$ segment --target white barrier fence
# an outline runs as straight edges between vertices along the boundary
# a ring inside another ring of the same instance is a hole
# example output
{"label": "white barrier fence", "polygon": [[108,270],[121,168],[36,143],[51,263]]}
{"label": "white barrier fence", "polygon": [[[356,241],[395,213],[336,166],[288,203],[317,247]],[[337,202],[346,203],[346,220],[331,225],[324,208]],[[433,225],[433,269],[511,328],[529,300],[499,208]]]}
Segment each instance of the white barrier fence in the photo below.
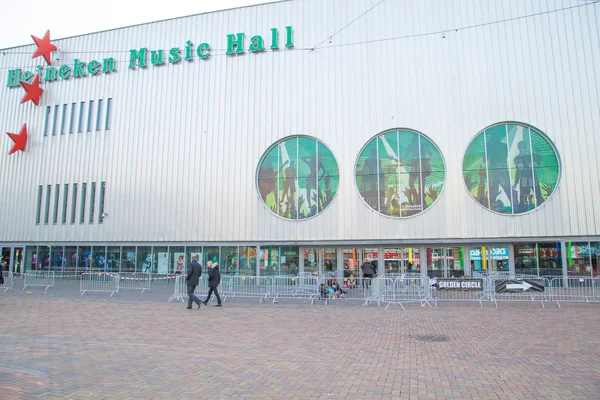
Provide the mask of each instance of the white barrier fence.
{"label": "white barrier fence", "polygon": [[415,276],[413,277],[401,277],[375,278],[374,283],[374,301],[378,300],[383,303],[387,303],[386,309],[390,306],[399,307],[405,309],[404,304],[411,303],[418,303],[422,305],[430,305],[435,304],[431,294],[430,278],[423,276]]}
{"label": "white barrier fence", "polygon": [[136,272],[130,273],[124,273],[118,274],[120,278],[119,289],[136,290],[141,290],[141,294],[146,290],[150,290],[152,277],[150,273]]}
{"label": "white barrier fence", "polygon": [[[188,284],[187,286],[186,276],[182,275],[176,276],[174,294],[169,298],[169,302],[175,300],[179,302],[185,302],[188,296],[187,291]],[[203,275],[199,281],[199,285],[195,287],[194,294],[202,300],[205,299],[208,294],[209,289],[207,276]],[[219,291],[223,301],[226,299],[227,295],[222,295],[220,289]],[[215,298],[214,294],[212,297]],[[221,286],[218,288],[221,289]]]}
{"label": "white barrier fence", "polygon": [[50,287],[54,287],[55,279],[55,275],[54,271],[28,271],[23,274],[23,283],[24,285],[23,290],[28,287],[37,287],[35,286],[44,287],[47,291]]}
{"label": "white barrier fence", "polygon": [[4,280],[4,282],[2,286],[0,286],[0,290],[4,291],[3,292],[3,293],[9,290],[12,290],[13,288],[14,277],[12,271],[2,271],[2,276]]}
{"label": "white barrier fence", "polygon": [[[223,276],[219,289],[222,297],[255,298],[262,302],[271,298],[275,304],[280,299],[301,299],[310,300],[312,304],[318,299],[328,302],[334,300],[360,300],[365,305],[375,304],[405,308],[407,303],[418,303],[422,305],[437,306],[439,302],[476,302],[483,306],[484,302],[492,303],[497,307],[499,302],[539,302],[543,308],[547,302],[555,302],[559,308],[562,302],[576,302],[583,303],[600,302],[600,277],[541,277],[526,275],[504,273],[487,276],[481,275],[476,278],[432,278],[418,274],[394,275],[384,275],[374,278],[345,278],[339,280],[336,276],[327,275],[317,276],[309,274],[300,274],[296,276]],[[175,283],[175,290],[169,301],[175,300],[183,302],[187,296],[187,285],[184,276],[178,276]],[[206,296],[208,289],[207,279],[203,277],[195,291],[198,297]]]}
{"label": "white barrier fence", "polygon": [[598,277],[594,278],[588,277],[574,277],[553,277],[549,283],[551,301],[556,303],[560,309],[560,302],[570,302],[587,303],[600,301],[600,281]]}
{"label": "white barrier fence", "polygon": [[236,298],[252,298],[259,299],[261,303],[269,298],[271,286],[271,277],[241,276],[224,276],[222,280],[220,287],[222,289],[221,296]]}
{"label": "white barrier fence", "polygon": [[100,292],[111,293],[110,298],[115,294],[117,294],[120,287],[120,279],[119,274],[116,274],[101,272],[95,273],[81,273],[80,284],[81,297],[86,293],[93,292]]}
{"label": "white barrier fence", "polygon": [[270,295],[272,298],[274,303],[281,299],[302,299],[311,300],[311,304],[313,304],[315,300],[319,298],[318,285],[318,281],[317,277],[303,275],[301,276],[284,277],[276,276],[270,277]]}
{"label": "white barrier fence", "polygon": [[445,278],[435,278],[430,279],[431,295],[436,306],[438,302],[478,302],[482,308],[483,302],[487,300],[486,295],[489,282],[487,278],[467,278],[463,279]]}

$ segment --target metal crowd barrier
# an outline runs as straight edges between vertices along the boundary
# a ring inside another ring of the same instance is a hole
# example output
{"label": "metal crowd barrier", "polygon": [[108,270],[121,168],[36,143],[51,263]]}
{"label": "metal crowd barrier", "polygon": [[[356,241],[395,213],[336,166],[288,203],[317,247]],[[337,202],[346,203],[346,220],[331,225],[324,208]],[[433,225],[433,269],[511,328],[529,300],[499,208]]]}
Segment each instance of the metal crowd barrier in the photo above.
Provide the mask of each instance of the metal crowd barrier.
{"label": "metal crowd barrier", "polygon": [[465,278],[461,279],[451,278],[430,278],[431,294],[434,304],[441,302],[479,302],[481,308],[483,305],[483,301],[486,300],[486,291],[488,290],[489,282],[487,278]]}
{"label": "metal crowd barrier", "polygon": [[318,280],[316,277],[300,276],[287,277],[273,276],[269,278],[271,283],[270,295],[273,299],[274,303],[281,299],[306,299],[311,300],[311,304],[313,304],[315,300],[319,298],[318,287]]}
{"label": "metal crowd barrier", "polygon": [[110,297],[117,294],[120,287],[120,279],[119,274],[114,273],[96,272],[81,273],[80,286],[81,296],[89,292],[109,292],[111,293]]}
{"label": "metal crowd barrier", "polygon": [[[187,301],[188,294],[187,293],[187,283],[185,275],[180,275],[176,277],[175,284],[175,289],[173,295],[169,298],[168,302],[175,300],[179,302],[183,302]],[[195,288],[194,293],[202,301],[208,294],[209,288],[208,283],[208,279],[207,274],[203,274],[199,281],[199,285]],[[227,293],[221,294],[223,288],[225,288],[222,282],[218,289],[223,302],[227,297]],[[211,299],[217,297],[213,295]]]}
{"label": "metal crowd barrier", "polygon": [[598,291],[600,288],[596,285],[599,283],[598,278],[585,277],[581,276],[572,276],[568,277],[553,277],[551,280],[549,285],[551,289],[551,301],[556,303],[560,309],[560,302],[572,302],[585,303],[596,302],[600,300]]}
{"label": "metal crowd barrier", "polygon": [[269,298],[271,285],[271,277],[242,276],[228,276],[223,278],[219,290],[221,296],[229,296],[233,298],[237,297],[242,298],[256,298],[260,299],[260,303]]}
{"label": "metal crowd barrier", "polygon": [[[336,299],[362,300],[365,306],[375,303],[379,306],[383,303],[387,304],[386,309],[391,306],[404,308],[406,303],[418,303],[422,305],[437,306],[438,302],[478,302],[482,307],[484,301],[494,303],[497,308],[499,302],[539,302],[543,308],[546,302],[556,302],[558,307],[564,302],[578,302],[583,303],[600,302],[600,277],[541,277],[530,275],[501,273],[488,276],[481,275],[477,278],[429,278],[420,274],[385,276],[374,278],[345,278],[341,281],[334,277],[338,284],[331,292],[329,283],[331,278],[329,274],[318,277],[312,274],[300,274],[296,276],[223,276],[219,291],[224,300],[228,297],[255,298],[261,301],[272,299],[274,303],[281,299],[308,299],[312,305],[317,298],[327,302]],[[169,302],[174,300],[184,302],[187,297],[187,285],[185,275],[176,276],[174,294],[169,298]],[[206,297],[208,290],[208,281],[204,275],[194,293],[199,297]]]}
{"label": "metal crowd barrier", "polygon": [[23,290],[29,286],[34,286],[45,287],[47,291],[49,288],[54,286],[55,280],[55,275],[54,271],[26,271],[23,275],[23,281],[24,285]]}
{"label": "metal crowd barrier", "polygon": [[187,297],[187,288],[185,280],[185,276],[181,275],[180,275],[176,277],[174,290],[174,294],[169,298],[168,302],[175,300],[179,302],[184,302],[184,297]]}
{"label": "metal crowd barrier", "polygon": [[550,295],[548,289],[551,285],[549,279],[540,277],[536,277],[532,278],[515,275],[511,278],[489,276],[487,287],[485,292],[488,300],[494,303],[497,308],[497,301],[530,302],[540,302],[541,306],[544,307],[544,302],[548,302]]}
{"label": "metal crowd barrier", "polygon": [[145,290],[150,290],[151,284],[151,273],[135,272],[129,273],[123,273],[119,274],[120,278],[119,289],[124,289],[141,290],[143,294]]}
{"label": "metal crowd barrier", "polygon": [[413,302],[420,303],[422,306],[427,305],[431,306],[435,302],[431,295],[431,291],[430,278],[420,275],[419,276],[409,277],[387,278],[375,278],[374,284],[378,299],[383,303],[387,303],[386,309],[391,305],[395,307],[399,306],[405,310],[404,304]]}
{"label": "metal crowd barrier", "polygon": [[4,293],[9,290],[13,290],[13,283],[14,279],[13,272],[11,271],[2,271],[2,275],[4,279],[4,283],[0,288],[1,289],[3,289],[3,293]]}

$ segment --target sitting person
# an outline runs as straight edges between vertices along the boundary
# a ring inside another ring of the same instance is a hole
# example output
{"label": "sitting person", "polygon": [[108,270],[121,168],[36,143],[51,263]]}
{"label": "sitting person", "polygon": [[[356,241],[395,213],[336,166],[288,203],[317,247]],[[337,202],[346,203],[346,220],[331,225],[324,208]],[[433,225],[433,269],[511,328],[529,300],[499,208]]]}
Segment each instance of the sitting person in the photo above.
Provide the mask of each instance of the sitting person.
{"label": "sitting person", "polygon": [[353,275],[350,275],[350,279],[349,277],[347,281],[348,288],[355,288],[356,286],[356,280]]}
{"label": "sitting person", "polygon": [[328,290],[328,286],[324,283],[320,285],[320,293],[321,299],[325,299],[327,298],[329,293]]}

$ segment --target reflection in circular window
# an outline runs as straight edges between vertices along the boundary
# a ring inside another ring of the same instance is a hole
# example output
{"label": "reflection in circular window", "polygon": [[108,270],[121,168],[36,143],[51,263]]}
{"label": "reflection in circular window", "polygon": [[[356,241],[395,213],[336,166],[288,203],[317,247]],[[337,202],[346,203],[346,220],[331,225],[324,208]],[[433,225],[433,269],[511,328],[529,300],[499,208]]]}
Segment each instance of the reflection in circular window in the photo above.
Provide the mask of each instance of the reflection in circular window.
{"label": "reflection in circular window", "polygon": [[443,189],[445,177],[444,161],[438,148],[428,139],[423,135],[417,132],[408,130],[392,130],[383,133],[374,138],[364,147],[359,156],[356,165],[356,183],[361,196],[370,207],[385,215],[396,217],[406,217],[415,215],[420,213],[432,205],[439,196]]}
{"label": "reflection in circular window", "polygon": [[502,123],[487,128],[475,137],[466,151],[463,162],[463,175],[467,188],[472,196],[485,207],[495,212],[507,214],[521,214],[532,210],[543,204],[552,194],[557,186],[560,173],[560,166],[557,153],[553,145],[542,133],[527,125],[518,123]]}
{"label": "reflection in circular window", "polygon": [[259,192],[263,201],[270,210],[282,217],[294,220],[310,218],[320,213],[331,203],[337,192],[339,181],[339,174],[338,165],[331,151],[322,143],[315,139],[301,136],[293,136],[285,139],[272,146],[262,157],[257,174]]}

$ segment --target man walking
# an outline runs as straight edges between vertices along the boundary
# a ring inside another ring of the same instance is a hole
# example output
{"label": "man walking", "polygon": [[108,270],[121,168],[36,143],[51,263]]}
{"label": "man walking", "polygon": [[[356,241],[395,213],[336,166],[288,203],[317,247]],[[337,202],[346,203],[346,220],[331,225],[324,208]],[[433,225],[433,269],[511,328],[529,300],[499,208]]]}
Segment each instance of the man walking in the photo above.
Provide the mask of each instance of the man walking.
{"label": "man walking", "polygon": [[206,305],[210,299],[213,291],[219,303],[214,306],[222,306],[221,300],[218,292],[217,288],[220,283],[220,273],[219,268],[217,263],[211,263],[209,262],[207,266],[209,267],[208,274],[209,272],[209,291],[207,297],[203,303]]}
{"label": "man walking", "polygon": [[198,306],[199,309],[201,305],[200,299],[194,295],[195,288],[198,286],[200,277],[202,276],[202,268],[198,261],[198,256],[194,256],[191,263],[189,264],[186,279],[187,285],[188,301],[188,305],[187,309],[192,309],[192,302],[195,302]]}

